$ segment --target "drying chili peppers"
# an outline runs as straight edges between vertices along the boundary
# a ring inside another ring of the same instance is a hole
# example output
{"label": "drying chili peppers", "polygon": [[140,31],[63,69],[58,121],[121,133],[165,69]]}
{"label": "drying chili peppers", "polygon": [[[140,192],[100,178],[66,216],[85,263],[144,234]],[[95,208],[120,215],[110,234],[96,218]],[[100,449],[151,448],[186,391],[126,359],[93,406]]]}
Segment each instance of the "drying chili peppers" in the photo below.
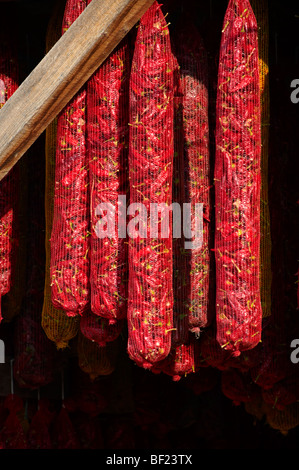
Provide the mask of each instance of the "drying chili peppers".
{"label": "drying chili peppers", "polygon": [[189,373],[190,374],[198,372],[199,366],[199,341],[189,334],[188,342],[184,344],[180,344],[173,347],[172,348],[168,356],[162,361],[154,365],[152,371],[156,373],[162,372],[172,377],[173,381],[179,381],[182,377],[186,377]]}
{"label": "drying chili peppers", "polygon": [[[188,317],[188,293],[190,289],[189,278],[187,268],[187,259],[183,236],[178,238],[173,237],[172,243],[173,259],[173,320],[172,347],[187,343],[189,338]],[[182,91],[179,65],[176,56],[174,55],[175,64],[174,75],[174,149],[173,172],[173,180],[172,193],[173,203],[178,204],[182,207],[185,201],[184,194],[184,180],[183,176],[184,170],[184,142],[183,119],[183,95]]]}
{"label": "drying chili peppers", "polygon": [[208,316],[209,280],[210,258],[209,246],[210,230],[209,226],[210,218],[210,174],[209,151],[208,88],[208,69],[207,54],[201,36],[190,18],[186,16],[181,19],[181,23],[177,27],[174,35],[175,53],[180,69],[180,75],[182,99],[182,118],[184,147],[183,152],[183,167],[180,177],[184,182],[183,202],[191,204],[191,230],[195,230],[195,204],[203,204],[203,238],[201,247],[194,248],[185,254],[187,265],[184,282],[187,286],[185,302],[188,310],[188,321],[189,329],[197,334],[211,322]]}
{"label": "drying chili peppers", "polygon": [[[128,41],[126,37],[93,75],[87,85],[87,124],[88,140],[87,147],[89,159],[91,230],[90,265],[91,310],[96,314],[106,318],[113,322],[125,318],[127,303],[127,241],[125,237],[120,237],[118,229],[120,221],[118,215],[120,210],[126,211],[126,207],[119,207],[120,201],[119,196],[127,196],[128,139],[128,98],[130,61]],[[112,209],[113,217],[113,233],[105,235],[105,231],[98,233],[98,226],[101,222],[101,215],[110,208]]]}
{"label": "drying chili peppers", "polygon": [[[54,203],[54,209],[51,239],[51,252],[50,271],[52,302],[55,307],[65,310],[68,316],[75,316],[82,313],[88,305],[90,292],[89,284],[89,187],[88,166],[86,148],[86,89],[84,86],[58,116]],[[86,1],[69,0],[66,5],[62,28],[64,33],[86,7]]]}
{"label": "drying chili peppers", "polygon": [[103,347],[109,342],[113,341],[117,339],[121,333],[124,326],[124,320],[119,320],[111,324],[108,319],[92,313],[93,312],[85,312],[80,321],[80,330],[83,335],[88,339],[96,343],[101,347]]}
{"label": "drying chili peppers", "polygon": [[261,140],[258,38],[256,21],[248,0],[230,0],[224,21],[220,52],[218,80],[215,171],[215,191],[216,233],[215,237],[216,279],[217,286],[216,295],[217,339],[222,348],[232,351],[237,356],[243,351],[255,347],[261,339],[261,322],[262,318],[259,281],[260,211],[260,168]]}
{"label": "drying chili peppers", "polygon": [[[14,253],[14,242],[13,237],[16,236],[13,229],[16,215],[15,212],[16,206],[14,201],[17,201],[19,184],[18,177],[18,166],[14,166],[0,183],[0,276],[0,321],[2,320],[1,307],[1,298],[10,291],[12,279],[12,260]],[[2,24],[1,28],[0,43],[0,110],[16,90],[18,86],[18,73],[17,52],[15,49],[15,42],[9,29],[8,25]]]}
{"label": "drying chili peppers", "polygon": [[[147,210],[147,217],[143,217],[139,210],[139,230],[131,231],[129,242],[128,332],[128,352],[131,358],[145,367],[150,367],[167,356],[171,346],[171,331],[173,327],[172,244],[172,217],[169,213],[169,236],[163,239],[161,235],[161,227],[165,212],[158,214],[157,223],[154,227],[158,229],[155,237],[150,237],[150,203],[170,205],[172,201],[173,143],[173,134],[174,62],[170,42],[168,26],[159,4],[155,2],[142,17],[139,25],[132,64],[130,80],[130,106],[129,165],[130,201],[135,204],[142,203]],[[140,232],[145,229],[145,238]]]}

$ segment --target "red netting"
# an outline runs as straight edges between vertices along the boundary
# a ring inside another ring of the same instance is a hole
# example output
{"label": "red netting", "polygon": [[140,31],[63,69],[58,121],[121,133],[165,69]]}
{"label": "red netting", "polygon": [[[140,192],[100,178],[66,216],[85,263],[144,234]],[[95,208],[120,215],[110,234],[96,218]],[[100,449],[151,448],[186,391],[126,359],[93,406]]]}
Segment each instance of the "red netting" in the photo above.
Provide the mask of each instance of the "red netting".
{"label": "red netting", "polygon": [[[55,307],[65,310],[67,315],[74,316],[82,313],[88,305],[90,292],[89,281],[89,183],[86,147],[86,87],[83,87],[67,105],[58,117],[55,177],[54,209],[51,239],[51,253],[50,270],[52,301]],[[66,31],[86,7],[86,0],[67,0],[62,27],[62,32]]]}
{"label": "red netting", "polygon": [[105,346],[100,346],[95,342],[91,341],[79,332],[78,337],[77,349],[78,357],[78,365],[82,371],[89,375],[89,376],[92,381],[101,376],[108,376],[115,370],[119,353],[119,341],[117,340],[108,342]]}
{"label": "red netting", "polygon": [[284,409],[288,405],[290,405],[298,401],[299,397],[299,379],[297,371],[297,364],[293,364],[289,367],[285,377],[279,381],[273,384],[271,388],[262,390],[262,394],[264,402],[271,405],[272,407],[280,410]]}
{"label": "red netting", "polygon": [[[168,27],[159,4],[155,2],[142,17],[138,30],[130,78],[130,124],[129,167],[131,218],[128,225],[129,238],[128,343],[128,351],[131,358],[147,367],[165,358],[169,354],[171,343],[171,331],[173,327],[172,306],[173,308],[171,213],[167,212],[172,202],[173,140],[173,111],[174,83],[173,78],[174,62],[171,50]],[[153,210],[151,215],[151,207],[157,210],[156,218]],[[166,231],[161,230],[163,224]]]}
{"label": "red netting", "polygon": [[[190,282],[188,276],[186,251],[184,245],[184,236],[173,237],[172,243],[173,259],[173,321],[172,344],[173,346],[187,343],[189,338],[188,313],[188,301],[187,303]],[[184,201],[184,180],[183,176],[184,170],[184,143],[183,120],[183,98],[181,84],[180,69],[176,57],[174,56],[175,65],[174,72],[174,152],[173,167],[172,198],[174,204],[179,204],[182,209]]]}
{"label": "red netting", "polygon": [[[64,310],[55,308],[52,303],[50,275],[51,245],[50,241],[52,228],[54,205],[55,175],[56,145],[57,147],[57,116],[47,128],[45,132],[45,247],[46,251],[44,301],[42,315],[42,326],[49,339],[54,342],[58,349],[65,349],[68,345],[70,340],[74,338],[78,332],[80,317],[70,317],[66,315]],[[62,33],[62,24],[65,7],[65,2],[57,2],[51,16],[48,26],[46,37],[46,53],[50,50],[60,38]]]}
{"label": "red netting", "polygon": [[297,402],[292,404],[285,407],[284,410],[278,410],[270,405],[266,406],[266,416],[267,422],[273,429],[278,430],[284,435],[287,435],[292,429],[296,428],[299,424],[299,403]]}
{"label": "red netting", "polygon": [[199,371],[195,374],[192,374],[187,377],[185,381],[185,384],[188,389],[192,390],[193,393],[198,396],[206,392],[210,391],[214,389],[218,383],[219,376],[219,372],[215,368],[209,367],[200,367]]}
{"label": "red netting", "polygon": [[[203,237],[201,247],[184,250],[186,268],[186,272],[179,268],[181,281],[185,286],[184,291],[185,297],[183,306],[187,309],[189,329],[197,333],[211,322],[208,313],[210,256],[209,252],[210,190],[209,135],[208,106],[208,71],[207,54],[201,36],[191,20],[187,15],[176,28],[174,34],[174,49],[180,70],[180,89],[182,96],[181,122],[182,126],[183,154],[179,177],[183,184],[183,194],[180,203],[191,203],[191,223],[190,228],[194,233],[195,227],[195,204],[203,204]],[[182,311],[181,315],[186,312]]]}
{"label": "red netting", "polygon": [[130,61],[128,41],[126,37],[89,80],[87,86],[87,129],[88,137],[87,148],[89,161],[91,230],[90,265],[91,310],[96,314],[106,318],[112,322],[126,317],[127,295],[127,276],[128,278],[126,227],[123,223],[124,234],[120,234],[121,224],[119,213],[126,215],[128,151],[128,100]]}
{"label": "red netting", "polygon": [[[18,175],[18,167],[14,167],[5,177],[0,183],[0,251],[1,255],[0,266],[0,321],[2,320],[1,307],[1,298],[9,292],[11,285],[13,249],[16,241],[12,236],[16,236],[13,232],[13,228],[15,216],[15,205],[18,198],[18,190],[19,186]],[[1,27],[0,38],[0,110],[16,90],[18,86],[18,78],[19,73],[18,69],[16,43],[14,39],[10,24],[4,22]]]}
{"label": "red netting", "polygon": [[100,346],[105,346],[107,342],[110,342],[116,340],[122,332],[124,325],[124,320],[118,320],[116,323],[110,324],[108,319],[102,317],[92,313],[93,312],[85,312],[80,321],[80,331],[85,337],[91,341],[96,342]]}
{"label": "red netting", "polygon": [[230,0],[224,19],[219,62],[217,108],[215,172],[215,196],[216,226],[215,245],[217,290],[216,295],[217,339],[223,348],[230,350],[236,355],[257,345],[261,338],[261,322],[262,318],[259,281],[260,211],[260,159],[261,149],[259,69],[257,23],[248,0]]}
{"label": "red netting", "polygon": [[24,406],[22,398],[13,394],[9,394],[5,399],[4,405],[9,413],[3,425],[0,432],[0,448],[5,449],[10,449],[14,450],[19,449],[27,449],[26,432],[27,425],[25,421],[25,413]]}
{"label": "red netting", "polygon": [[232,400],[235,405],[240,405],[241,403],[245,403],[253,401],[259,394],[259,390],[258,386],[253,383],[251,378],[249,374],[245,374],[235,369],[230,369],[222,372],[221,377],[221,388],[224,395],[231,400]]}
{"label": "red netting", "polygon": [[39,187],[44,178],[44,162],[42,158],[44,149],[43,140],[38,140],[29,151],[28,173],[28,182],[30,189],[28,196],[28,210],[31,216],[28,230],[27,251],[29,255],[27,260],[26,273],[26,290],[21,312],[15,320],[14,339],[14,376],[19,386],[26,388],[37,388],[50,383],[53,379],[55,346],[47,337],[41,325],[43,304],[44,284],[45,243],[44,236],[44,199]]}
{"label": "red netting", "polygon": [[286,344],[281,341],[282,337],[281,331],[277,322],[276,324],[277,319],[274,312],[269,318],[270,322],[263,327],[262,343],[258,348],[256,352],[256,363],[251,369],[251,376],[255,383],[259,385],[262,389],[269,390],[276,383],[283,379],[286,373],[286,366],[289,362],[289,358],[286,351]]}
{"label": "red netting", "polygon": [[52,449],[52,444],[49,429],[53,419],[54,419],[54,412],[50,410],[50,403],[48,399],[42,399],[38,401],[38,408],[32,417],[28,431],[27,438],[27,444],[29,449]]}
{"label": "red netting", "polygon": [[69,412],[63,404],[60,410],[56,416],[55,416],[51,430],[51,435],[52,447],[55,449],[79,449],[79,439],[73,425]]}
{"label": "red netting", "polygon": [[230,368],[235,368],[244,372],[251,370],[257,363],[257,359],[255,355],[251,354],[252,351],[244,351],[239,357],[235,357],[232,351],[222,348],[217,340],[216,333],[216,328],[213,326],[204,331],[200,339],[200,351],[202,363],[221,370],[227,370]]}
{"label": "red netting", "polygon": [[152,371],[155,373],[162,372],[172,377],[174,381],[177,381],[191,373],[197,372],[199,368],[198,360],[199,356],[199,349],[198,340],[192,337],[189,337],[189,343],[177,345],[172,348],[167,358],[153,366]]}

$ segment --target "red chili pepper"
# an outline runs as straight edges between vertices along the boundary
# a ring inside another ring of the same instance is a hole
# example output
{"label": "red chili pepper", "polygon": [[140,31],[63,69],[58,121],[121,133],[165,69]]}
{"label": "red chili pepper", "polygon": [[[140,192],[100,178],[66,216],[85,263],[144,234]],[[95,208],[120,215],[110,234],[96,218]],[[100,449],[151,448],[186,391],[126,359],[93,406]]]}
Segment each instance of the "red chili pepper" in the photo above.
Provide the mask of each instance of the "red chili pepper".
{"label": "red chili pepper", "polygon": [[178,181],[173,187],[174,198],[181,204],[186,203],[191,203],[191,228],[194,229],[195,219],[194,205],[201,202],[204,207],[205,218],[203,224],[203,243],[201,249],[187,251],[182,243],[186,240],[174,240],[175,249],[173,262],[175,275],[174,282],[174,321],[173,344],[176,349],[183,343],[189,343],[189,329],[197,332],[208,325],[210,321],[208,314],[209,282],[209,241],[210,183],[208,99],[208,73],[207,54],[201,37],[192,20],[188,15],[184,15],[176,26],[173,36],[174,52],[178,65],[176,99],[176,116],[175,130],[176,153],[174,181]]}
{"label": "red chili pepper", "polygon": [[[139,25],[132,64],[130,80],[130,119],[129,160],[130,200],[135,203],[142,202],[149,211],[152,202],[171,204],[171,195],[173,156],[173,78],[174,62],[170,44],[168,28],[159,4],[155,1],[142,18]],[[137,237],[129,240],[128,354],[134,361],[144,367],[149,367],[166,357],[170,350],[171,343],[172,315],[172,238],[162,239],[160,232],[157,239]]]}
{"label": "red chili pepper", "polygon": [[220,51],[218,81],[216,142],[215,177],[216,234],[215,241],[217,291],[216,295],[217,339],[222,347],[237,355],[242,351],[253,348],[259,343],[261,336],[261,321],[262,317],[259,288],[260,163],[261,144],[258,39],[256,20],[248,0],[230,0],[225,17]]}
{"label": "red chili pepper", "polygon": [[[55,307],[66,311],[69,316],[75,316],[83,313],[89,303],[89,201],[87,159],[85,140],[86,103],[86,89],[82,88],[68,104],[58,117],[55,177],[55,186],[53,220],[51,239],[51,254],[50,269],[52,301]],[[86,0],[68,0],[65,9],[62,29],[63,33],[81,13],[86,6]]]}
{"label": "red chili pepper", "polygon": [[[12,273],[15,256],[15,248],[18,237],[17,231],[13,236],[13,228],[18,217],[16,209],[17,209],[16,202],[19,196],[18,189],[22,183],[19,180],[19,169],[15,165],[0,183],[0,281],[0,321],[2,320],[1,307],[1,298],[10,291],[12,280]],[[3,24],[1,29],[0,52],[0,110],[6,102],[14,93],[18,87],[19,73],[17,59],[17,53],[15,44],[15,40],[10,30],[11,26],[4,13],[3,17]],[[5,27],[4,23],[7,23]]]}
{"label": "red chili pepper", "polygon": [[[118,236],[118,217],[117,212],[118,196],[127,195],[128,140],[128,95],[129,87],[130,55],[128,38],[125,38],[94,74],[88,82],[87,87],[87,114],[89,167],[91,210],[91,245],[90,256],[91,310],[95,314],[111,320],[119,320],[125,318],[126,314],[127,284],[127,240]],[[96,227],[101,215],[97,210],[97,206],[103,203],[111,203],[115,208],[115,218],[110,219],[112,223],[115,222],[115,233],[113,237],[98,238],[96,234]]]}

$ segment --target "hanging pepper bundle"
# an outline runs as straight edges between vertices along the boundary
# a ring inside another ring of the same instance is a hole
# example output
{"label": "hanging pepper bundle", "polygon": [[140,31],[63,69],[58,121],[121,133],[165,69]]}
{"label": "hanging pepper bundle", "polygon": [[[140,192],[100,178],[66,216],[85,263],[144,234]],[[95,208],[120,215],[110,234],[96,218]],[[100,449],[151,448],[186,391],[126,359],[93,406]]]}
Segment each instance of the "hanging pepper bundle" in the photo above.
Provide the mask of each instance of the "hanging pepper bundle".
{"label": "hanging pepper bundle", "polygon": [[[45,134],[45,239],[46,256],[45,263],[45,276],[44,299],[42,314],[42,327],[49,339],[54,342],[58,349],[65,349],[68,345],[70,340],[76,336],[79,328],[79,318],[75,317],[68,317],[62,309],[55,308],[52,302],[51,293],[50,262],[51,264],[51,246],[50,241],[52,229],[54,205],[55,173],[55,164],[57,137],[57,118],[56,117],[47,128]],[[46,37],[46,53],[51,49],[61,36],[62,24],[65,8],[64,2],[58,2],[50,20]]]}
{"label": "hanging pepper bundle", "polygon": [[221,377],[221,388],[224,395],[231,400],[235,405],[239,405],[242,403],[247,403],[253,401],[258,396],[259,392],[259,388],[253,383],[249,374],[245,374],[235,369],[231,369],[222,372]]}
{"label": "hanging pepper bundle", "polygon": [[209,137],[208,106],[208,71],[207,54],[201,36],[190,18],[186,15],[178,26],[174,35],[175,53],[180,69],[180,85],[182,96],[182,118],[184,147],[183,152],[183,167],[180,177],[184,183],[183,203],[191,203],[191,230],[195,230],[195,204],[203,204],[203,221],[202,242],[201,246],[192,248],[189,253],[185,253],[188,263],[185,283],[189,286],[186,290],[186,302],[188,310],[188,321],[189,329],[197,334],[211,322],[208,316],[209,284],[210,255],[209,251],[210,191]]}
{"label": "hanging pepper bundle", "polygon": [[74,449],[74,450],[79,448],[79,438],[77,434],[76,430],[74,426],[69,412],[63,401],[61,408],[53,420],[51,431],[51,440],[53,449]]}
{"label": "hanging pepper bundle", "polygon": [[275,408],[282,410],[287,406],[292,404],[298,401],[299,395],[299,380],[296,367],[296,364],[294,364],[290,362],[285,364],[285,368],[286,372],[284,377],[280,380],[274,383],[271,387],[272,388],[262,389],[262,394],[264,402],[271,405]]}
{"label": "hanging pepper bundle", "polygon": [[[89,160],[91,229],[90,265],[91,311],[106,318],[112,322],[126,317],[127,283],[127,243],[126,236],[119,236],[119,226],[120,222],[118,214],[121,209],[126,215],[126,205],[124,201],[120,207],[119,197],[127,197],[128,138],[128,97],[130,60],[128,39],[126,37],[93,75],[87,85],[87,124],[88,140],[87,147]],[[102,217],[107,210],[112,226],[112,233],[105,234],[110,225],[104,229],[100,227]]]}
{"label": "hanging pepper bundle", "polygon": [[292,429],[296,428],[299,424],[299,403],[297,402],[287,406],[282,410],[278,410],[270,405],[266,405],[266,418],[267,422],[271,428],[280,431],[283,435],[287,435]]}
{"label": "hanging pepper bundle", "polygon": [[[19,185],[18,176],[18,167],[14,167],[4,178],[0,183],[0,251],[1,255],[0,260],[0,320],[2,320],[1,307],[1,300],[4,295],[8,293],[11,287],[12,277],[12,261],[14,253],[15,240],[13,240],[14,232],[13,228],[15,221],[15,206],[18,196],[18,189]],[[5,24],[5,18],[1,27],[0,42],[0,109],[3,107],[7,100],[11,97],[18,87],[18,74],[17,52],[15,48],[15,42],[9,30],[9,26]]]}
{"label": "hanging pepper bundle", "polygon": [[38,401],[38,407],[32,417],[29,428],[27,436],[27,444],[29,449],[52,449],[52,445],[51,438],[49,430],[51,423],[54,418],[54,412],[50,410],[50,401],[47,399],[42,399]]}
{"label": "hanging pepper bundle", "polygon": [[[54,209],[51,239],[51,249],[50,272],[52,301],[54,306],[65,311],[67,315],[72,317],[81,314],[87,307],[90,295],[89,282],[89,187],[88,165],[86,147],[86,87],[83,87],[67,105],[58,117],[54,200]],[[65,32],[86,7],[87,0],[68,0],[66,6],[61,31]]]}
{"label": "hanging pepper bundle", "polygon": [[261,112],[261,194],[260,217],[260,228],[261,232],[260,247],[260,263],[261,267],[260,278],[261,304],[262,306],[263,318],[267,317],[271,315],[271,293],[272,283],[271,254],[272,248],[269,203],[268,184],[269,171],[268,170],[269,146],[270,107],[269,72],[269,33],[268,0],[252,0],[251,5],[257,20],[258,30],[259,58],[260,80]]}
{"label": "hanging pepper bundle", "polygon": [[117,339],[121,333],[124,326],[124,320],[118,320],[116,323],[110,324],[108,319],[102,317],[91,312],[85,312],[80,321],[80,330],[83,335],[88,339],[96,343],[102,347],[106,345],[106,343],[113,341]]}
{"label": "hanging pepper bundle", "polygon": [[[188,317],[188,305],[187,301],[189,288],[189,279],[187,267],[187,260],[186,251],[184,245],[184,236],[178,238],[174,237],[172,241],[173,261],[173,321],[172,346],[180,345],[187,343],[189,338]],[[173,172],[173,180],[172,193],[173,203],[178,204],[182,207],[185,201],[184,196],[184,180],[183,176],[184,170],[184,143],[183,120],[183,100],[179,65],[174,55],[175,66],[174,71],[174,149]]]}
{"label": "hanging pepper bundle", "polygon": [[246,372],[250,371],[257,365],[256,355],[251,354],[252,351],[243,351],[242,355],[236,358],[232,352],[221,347],[217,340],[216,329],[213,324],[213,327],[208,328],[200,338],[200,352],[202,363],[221,370],[228,370],[232,368],[238,369],[239,371]]}
{"label": "hanging pepper bundle", "polygon": [[29,169],[28,182],[30,190],[28,197],[28,209],[31,216],[28,232],[27,251],[30,255],[27,260],[26,273],[26,292],[22,306],[22,310],[15,320],[14,341],[15,345],[14,352],[14,376],[20,387],[35,388],[48,384],[53,380],[54,360],[55,349],[53,344],[46,336],[41,326],[41,318],[43,302],[45,249],[44,240],[44,200],[40,193],[40,183],[44,178],[44,162],[41,156],[44,150],[43,141],[39,139],[32,147],[29,152],[28,171]]}
{"label": "hanging pepper bundle", "polygon": [[5,399],[4,406],[8,411],[8,415],[0,431],[0,448],[5,449],[9,449],[13,450],[20,449],[26,449],[28,448],[26,436],[28,424],[25,417],[25,411],[24,406],[23,399],[17,395],[13,394],[9,394]]}
{"label": "hanging pepper bundle", "polygon": [[106,376],[112,374],[116,367],[119,350],[119,344],[118,340],[108,342],[105,346],[101,347],[96,343],[87,338],[79,332],[78,337],[77,351],[78,353],[78,364],[81,370],[88,374],[92,381],[101,376]]}
{"label": "hanging pepper bundle", "polygon": [[159,363],[154,365],[152,371],[156,373],[162,372],[172,377],[173,381],[179,381],[182,377],[186,377],[189,373],[190,374],[197,372],[199,368],[199,360],[198,362],[199,355],[198,344],[198,340],[193,337],[189,336],[189,343],[177,345],[172,348],[167,358]]}
{"label": "hanging pepper bundle", "polygon": [[[130,199],[131,203],[144,205],[135,206],[139,219],[138,230],[134,229],[134,218],[129,221],[129,267],[128,312],[128,352],[131,358],[147,367],[163,359],[168,355],[171,345],[171,331],[173,327],[172,244],[172,217],[167,218],[165,209],[158,213],[156,225],[150,215],[150,204],[154,203],[170,207],[172,200],[173,145],[173,77],[174,63],[170,43],[168,27],[159,4],[155,2],[144,15],[139,24],[130,78],[130,108],[129,165]],[[168,237],[162,239],[161,232],[162,222],[169,230]],[[151,234],[150,225],[157,232]],[[147,214],[142,213],[142,208],[146,210]]]}
{"label": "hanging pepper bundle", "polygon": [[256,21],[248,0],[230,0],[224,21],[221,44],[219,64],[217,106],[215,173],[215,200],[216,222],[215,248],[216,264],[216,297],[217,339],[221,347],[232,351],[237,357],[242,351],[254,348],[261,340],[261,321],[262,317],[259,280],[260,266],[260,165],[261,143],[258,38]]}

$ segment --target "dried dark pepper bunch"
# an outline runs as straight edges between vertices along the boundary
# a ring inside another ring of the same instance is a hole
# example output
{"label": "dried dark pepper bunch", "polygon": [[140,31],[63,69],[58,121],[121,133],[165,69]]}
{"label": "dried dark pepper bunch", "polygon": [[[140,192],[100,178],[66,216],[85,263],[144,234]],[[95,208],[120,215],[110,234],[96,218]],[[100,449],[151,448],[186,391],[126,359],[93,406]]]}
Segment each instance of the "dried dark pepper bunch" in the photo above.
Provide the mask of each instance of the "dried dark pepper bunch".
{"label": "dried dark pepper bunch", "polygon": [[173,381],[178,381],[182,378],[187,376],[188,374],[192,374],[198,372],[199,368],[199,342],[190,332],[189,336],[189,340],[187,343],[183,343],[172,348],[168,356],[162,361],[154,365],[152,371],[156,373],[162,372],[172,377]]}
{"label": "dried dark pepper bunch", "polygon": [[261,341],[262,317],[259,280],[260,264],[260,196],[261,174],[260,168],[261,148],[261,121],[259,75],[258,37],[256,20],[248,0],[230,0],[224,21],[220,52],[218,82],[216,136],[215,179],[216,233],[215,237],[216,279],[217,286],[216,295],[217,339],[222,348],[229,350],[236,356],[243,351],[253,348]]}
{"label": "dried dark pepper bunch", "polygon": [[[77,316],[85,310],[90,300],[89,275],[89,242],[90,236],[89,225],[90,221],[89,210],[89,182],[86,146],[86,87],[83,87],[58,116],[54,201],[54,209],[51,239],[51,252],[50,271],[52,302],[56,308],[65,310],[68,316]],[[66,5],[62,28],[64,33],[82,12],[87,4],[87,0],[68,0]]]}
{"label": "dried dark pepper bunch", "polygon": [[182,96],[183,161],[183,170],[180,176],[184,183],[183,202],[191,204],[191,229],[195,231],[195,204],[203,204],[203,223],[202,242],[198,247],[191,250],[185,250],[185,258],[186,270],[181,281],[186,285],[184,306],[187,310],[188,326],[191,331],[198,334],[202,328],[206,327],[211,322],[208,313],[209,287],[210,253],[209,248],[210,230],[209,226],[210,218],[210,169],[208,103],[208,71],[207,54],[200,34],[188,16],[180,24],[174,35],[175,53],[180,69],[180,88]]}
{"label": "dried dark pepper bunch", "polygon": [[[131,358],[145,367],[150,367],[167,356],[171,346],[171,331],[173,327],[172,244],[172,216],[166,210],[172,203],[173,154],[174,150],[173,135],[174,62],[170,42],[168,26],[159,4],[155,2],[142,17],[139,25],[132,64],[130,80],[130,111],[129,162],[130,202],[135,204],[142,203],[148,214],[142,214],[140,207],[136,206],[136,215],[139,215],[139,223],[134,228],[130,224],[136,222],[136,218],[130,219],[128,227],[130,231],[129,248],[128,327],[128,352]],[[150,220],[150,203],[165,204],[154,225],[154,217]],[[163,223],[169,230],[169,236],[161,237]],[[154,230],[150,233],[151,224]]]}
{"label": "dried dark pepper bunch", "polygon": [[[1,309],[1,298],[10,291],[12,279],[12,261],[14,250],[15,241],[13,239],[13,228],[16,215],[15,212],[16,205],[15,203],[18,197],[19,178],[18,173],[18,165],[7,174],[0,184],[0,322],[2,318]],[[17,59],[17,52],[15,48],[15,43],[8,28],[2,25],[0,36],[0,110],[16,90],[18,86],[19,73]]]}
{"label": "dried dark pepper bunch", "polygon": [[101,347],[105,347],[106,343],[111,342],[117,339],[121,333],[123,329],[125,320],[123,319],[119,320],[112,324],[110,324],[108,319],[95,314],[92,312],[85,312],[80,321],[80,330],[83,335],[88,339],[96,343]]}
{"label": "dried dark pepper bunch", "polygon": [[[93,75],[87,85],[87,128],[88,138],[87,147],[89,163],[91,230],[90,265],[91,310],[96,314],[109,319],[111,323],[126,317],[127,297],[127,279],[128,275],[127,258],[127,241],[126,236],[119,236],[119,230],[120,221],[118,215],[120,210],[126,211],[126,199],[122,201],[124,206],[119,207],[120,200],[119,196],[126,197],[128,184],[127,176],[128,158],[128,102],[130,59],[128,39],[126,37]],[[99,226],[105,215],[110,219],[111,225]],[[114,231],[107,234],[107,229]]]}

